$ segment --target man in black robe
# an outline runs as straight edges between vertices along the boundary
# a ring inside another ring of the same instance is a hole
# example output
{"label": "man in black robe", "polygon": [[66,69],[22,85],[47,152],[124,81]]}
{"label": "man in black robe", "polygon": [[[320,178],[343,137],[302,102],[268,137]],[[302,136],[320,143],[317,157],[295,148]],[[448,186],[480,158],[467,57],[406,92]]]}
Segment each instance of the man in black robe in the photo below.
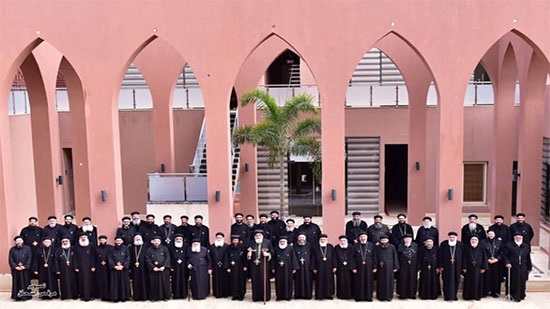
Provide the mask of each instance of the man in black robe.
{"label": "man in black robe", "polygon": [[151,241],[151,246],[147,249],[145,259],[149,273],[149,300],[153,301],[170,299],[171,295],[169,278],[171,265],[170,254],[167,248],[161,244],[162,241],[160,236],[156,235]]}
{"label": "man in black robe", "polygon": [[308,243],[310,243],[312,247],[318,245],[319,237],[321,234],[321,229],[316,223],[312,222],[312,218],[310,215],[306,215],[304,216],[303,217],[303,223],[298,229],[298,233],[303,233],[306,235],[306,239]]}
{"label": "man in black robe", "polygon": [[389,235],[380,235],[379,244],[375,246],[375,251],[377,262],[377,274],[376,278],[377,282],[377,299],[381,301],[390,301],[393,299],[394,289],[394,275],[399,269],[399,260],[396,249],[393,245],[389,243]]}
{"label": "man in black robe", "polygon": [[284,221],[280,220],[279,216],[279,212],[275,210],[274,210],[270,212],[271,219],[267,222],[267,224],[271,233],[271,240],[272,244],[273,244],[277,243],[278,239],[284,234],[286,227],[286,225]]}
{"label": "man in black robe", "polygon": [[72,215],[69,214],[64,216],[64,224],[61,229],[62,237],[69,237],[71,243],[76,243],[77,239],[78,227],[77,225],[72,223],[74,218]]}
{"label": "man in black robe", "polygon": [[404,234],[403,241],[397,248],[400,269],[397,274],[397,281],[396,292],[399,296],[399,299],[416,299],[417,285],[418,278],[417,269],[418,245],[414,243],[412,234]]}
{"label": "man in black robe", "polygon": [[14,239],[15,245],[9,250],[9,264],[11,269],[12,279],[12,289],[11,298],[17,301],[25,301],[32,298],[32,292],[29,288],[30,282],[30,275],[32,264],[32,251],[30,247],[24,244],[24,239],[20,236],[16,236]]}
{"label": "man in black robe", "polygon": [[133,226],[136,233],[141,233],[141,227],[145,225],[146,223],[145,221],[141,220],[140,216],[140,212],[136,211],[132,211],[131,214],[131,221],[132,219],[131,225]]}
{"label": "man in black robe", "polygon": [[361,220],[361,213],[357,211],[352,213],[352,220],[348,221],[346,224],[345,229],[345,233],[348,239],[351,243],[352,244],[354,244],[358,242],[359,234],[362,232],[366,232],[368,228],[368,227],[367,223],[363,220]]}
{"label": "man in black robe", "polygon": [[246,219],[245,223],[247,226],[249,230],[248,237],[246,240],[242,239],[241,240],[245,246],[248,246],[249,242],[253,242],[254,238],[253,232],[257,229],[256,227],[255,218],[253,215],[249,214],[244,218]]}
{"label": "man in black robe", "polygon": [[273,249],[270,241],[264,238],[263,230],[254,230],[254,242],[250,243],[247,250],[247,267],[250,271],[252,290],[252,301],[269,301],[271,297],[271,292],[269,278],[270,274],[268,272],[271,268],[271,264]]}
{"label": "man in black robe", "polygon": [[272,239],[272,235],[273,231],[271,230],[272,226],[267,224],[268,215],[266,214],[260,214],[259,217],[259,223],[255,225],[255,229],[263,230],[264,238],[268,240],[273,244]]}
{"label": "man in black robe", "polygon": [[163,217],[164,225],[159,226],[159,235],[161,236],[162,240],[164,246],[169,247],[173,241],[174,236],[175,232],[176,234],[177,226],[171,223],[172,217],[173,216],[168,215],[164,215]]}
{"label": "man in black robe", "polygon": [[214,297],[219,298],[225,298],[230,295],[229,280],[229,276],[226,270],[224,263],[225,256],[228,246],[224,240],[224,233],[219,232],[215,234],[216,238],[215,241],[210,247],[210,253],[212,268],[212,289]]}
{"label": "man in black robe", "polygon": [[441,294],[438,258],[438,247],[436,246],[432,237],[428,237],[424,242],[424,245],[419,247],[417,263],[417,268],[419,272],[419,287],[418,294],[420,298],[424,300],[429,299],[433,300],[438,298]]}
{"label": "man in black robe", "polygon": [[61,225],[57,223],[57,217],[52,215],[48,217],[48,225],[44,226],[42,230],[42,237],[48,238],[52,240],[53,244],[54,248],[55,247],[59,246],[60,241],[62,236],[63,236],[62,231],[62,227]]}
{"label": "man in black robe", "polygon": [[513,242],[508,243],[504,251],[504,261],[505,265],[508,270],[507,280],[506,284],[507,294],[511,295],[514,301],[519,302],[525,299],[526,295],[526,282],[532,269],[532,264],[530,255],[531,249],[530,244],[524,241],[524,232],[518,230],[513,238]]}
{"label": "man in black robe", "polygon": [[52,244],[52,240],[49,238],[43,238],[41,246],[33,259],[33,267],[32,267],[34,274],[38,276],[38,282],[40,286],[39,293],[40,298],[45,299],[59,298],[59,289],[54,265],[55,261],[55,249]]}
{"label": "man in black robe", "polygon": [[464,247],[463,243],[457,240],[458,235],[455,231],[448,232],[448,239],[442,242],[439,249],[438,265],[442,277],[443,285],[443,294],[446,301],[458,300],[457,294],[460,282],[460,275],[462,270]]}
{"label": "man in black robe", "polygon": [[293,279],[293,275],[299,267],[293,247],[288,245],[287,236],[280,236],[278,246],[275,247],[274,252],[274,257],[272,265],[272,272],[274,272],[276,293],[276,300],[289,300],[292,298],[293,286],[292,287]]}
{"label": "man in black robe", "polygon": [[348,237],[342,234],[339,238],[339,244],[334,247],[334,258],[337,266],[336,277],[336,297],[340,299],[349,299],[353,298],[353,282],[355,265],[355,261],[353,257],[353,248],[348,243]]}
{"label": "man in black robe", "polygon": [[378,244],[381,237],[381,236],[385,236],[390,235],[390,231],[387,225],[386,225],[382,223],[383,217],[380,215],[375,215],[374,218],[374,224],[368,227],[367,231],[368,235],[368,241],[374,244]]}
{"label": "man in black robe", "polygon": [[108,252],[107,258],[110,271],[109,282],[109,299],[114,302],[122,301],[123,302],[130,299],[130,282],[129,278],[130,256],[130,252],[128,246],[124,245],[124,238],[117,236],[115,239],[115,245]]}
{"label": "man in black robe", "polygon": [[116,236],[122,238],[124,242],[124,245],[129,246],[133,243],[133,238],[136,232],[134,226],[131,225],[131,221],[130,217],[126,216],[122,218],[122,226],[117,229]]}
{"label": "man in black robe", "polygon": [[295,220],[291,218],[290,218],[286,220],[286,226],[282,236],[286,236],[289,245],[294,245],[298,231],[298,229],[295,225]]}
{"label": "man in black robe", "polygon": [[480,300],[483,294],[484,283],[483,282],[484,277],[483,275],[488,267],[486,251],[483,247],[479,245],[479,239],[477,235],[472,235],[468,245],[465,245],[463,259],[463,265],[462,269],[464,280],[463,296],[464,300]]}
{"label": "man in black robe", "polygon": [[130,255],[130,273],[132,281],[133,300],[140,301],[147,300],[149,292],[149,279],[146,262],[146,253],[148,245],[144,244],[143,239],[140,233],[134,234],[133,244],[129,247]]}
{"label": "man in black robe", "polygon": [[187,297],[188,293],[188,280],[187,255],[188,245],[184,241],[184,236],[178,233],[174,235],[174,240],[173,244],[169,248],[171,260],[171,270],[170,268],[172,293],[174,299],[183,299]]}
{"label": "man in black robe", "polygon": [[75,271],[77,272],[79,295],[82,300],[89,301],[95,299],[96,293],[96,288],[95,275],[96,267],[95,250],[94,246],[89,239],[87,234],[84,232],[79,235],[79,242],[74,248],[76,259]]}
{"label": "man in black robe", "polygon": [[490,230],[494,231],[496,239],[501,241],[502,245],[506,245],[508,242],[512,241],[512,237],[510,233],[510,229],[508,225],[504,224],[504,217],[501,215],[496,215],[494,218],[494,224],[490,226],[488,230]]}
{"label": "man in black robe", "polygon": [[54,270],[60,279],[60,293],[61,299],[77,299],[79,295],[77,274],[75,270],[77,264],[76,256],[74,248],[71,244],[69,236],[64,236],[61,241],[61,247],[56,249],[55,257],[55,261],[53,264]]}
{"label": "man in black robe", "polygon": [[98,246],[94,247],[95,255],[96,267],[95,275],[96,293],[96,297],[105,300],[109,300],[111,291],[109,285],[110,281],[109,276],[111,272],[112,267],[108,264],[108,256],[111,246],[107,242],[107,235],[100,235],[98,238]]}
{"label": "man in black robe", "polygon": [[462,228],[461,233],[461,242],[465,244],[469,244],[470,237],[475,236],[473,235],[478,236],[478,240],[480,241],[486,238],[486,234],[484,229],[482,225],[478,223],[477,224],[478,216],[475,214],[470,214],[468,218],[469,219],[469,223],[465,224]]}
{"label": "man in black robe", "polygon": [[229,275],[229,280],[230,294],[233,300],[243,301],[246,290],[246,279],[245,272],[247,271],[246,264],[246,253],[243,243],[242,245],[240,235],[231,235],[231,243],[228,248],[225,256],[224,267],[227,271]]}
{"label": "man in black robe", "polygon": [[334,274],[338,268],[334,256],[334,249],[332,245],[328,243],[328,236],[325,234],[320,234],[318,244],[312,251],[312,268],[315,275],[315,299],[319,300],[328,299],[332,299],[335,292]]}
{"label": "man in black robe", "polygon": [[144,243],[150,246],[151,242],[154,237],[159,235],[159,229],[158,225],[155,224],[155,216],[152,214],[148,214],[146,217],[146,221],[140,228],[140,234],[142,235]]}
{"label": "man in black robe", "polygon": [[190,271],[190,279],[191,291],[193,299],[198,300],[204,299],[208,296],[209,292],[210,275],[212,275],[212,261],[207,248],[201,246],[201,239],[194,239],[191,246],[188,250],[187,254],[188,258],[188,268]]}
{"label": "man in black robe", "polygon": [[183,235],[184,239],[184,242],[188,245],[190,245],[192,240],[191,235],[191,230],[192,226],[188,222],[189,218],[187,215],[183,215],[180,217],[181,223],[182,224],[177,227],[176,233]]}
{"label": "man in black robe", "polygon": [[197,239],[199,239],[202,247],[208,248],[210,239],[209,232],[209,228],[205,225],[203,223],[203,216],[201,215],[197,215],[194,217],[195,223],[195,225],[190,229],[191,233],[190,235],[192,240]]}
{"label": "man in black robe", "polygon": [[428,216],[427,216],[423,218],[423,225],[419,227],[415,240],[419,247],[421,247],[425,245],[424,243],[426,239],[430,238],[431,237],[436,247],[439,243],[439,232],[437,228],[433,226],[432,225],[432,218]]}
{"label": "man in black robe", "polygon": [[307,241],[306,235],[302,233],[297,234],[297,239],[294,248],[300,268],[297,271],[294,276],[295,280],[294,287],[295,285],[294,299],[311,299],[313,294],[312,293],[312,289],[313,275],[311,265],[311,245]]}
{"label": "man in black robe", "polygon": [[38,252],[38,248],[40,243],[42,239],[42,228],[38,226],[38,219],[33,216],[28,219],[28,226],[24,227],[21,231],[19,235],[23,238],[24,244],[30,247],[32,251],[33,256]]}
{"label": "man in black robe", "polygon": [[523,242],[524,242],[530,245],[531,242],[534,236],[534,231],[530,224],[526,223],[525,220],[525,214],[523,213],[517,213],[516,216],[516,222],[510,225],[510,234],[513,235],[520,233],[523,235]]}
{"label": "man in black robe", "polygon": [[377,270],[376,268],[377,262],[374,245],[370,242],[367,241],[367,231],[359,233],[359,242],[354,245],[354,257],[356,268],[356,278],[354,286],[354,299],[357,301],[372,301],[374,275]]}
{"label": "man in black robe", "polygon": [[414,235],[413,230],[411,225],[406,222],[407,215],[403,214],[399,214],[397,215],[398,223],[392,226],[391,233],[391,240],[390,242],[394,245],[396,249],[400,246],[399,245],[403,244],[403,239],[405,235]]}
{"label": "man in black robe", "polygon": [[78,229],[77,234],[78,239],[82,233],[84,233],[88,235],[88,239],[91,244],[95,246],[96,244],[97,246],[97,238],[98,236],[97,227],[93,225],[90,217],[84,217],[82,220],[82,226]]}
{"label": "man in black robe", "polygon": [[495,298],[499,297],[501,289],[503,274],[503,257],[502,253],[504,246],[503,242],[496,237],[495,231],[490,228],[487,233],[487,239],[483,240],[481,244],[485,251],[487,256],[488,267],[484,275],[484,291],[483,296],[491,296]]}
{"label": "man in black robe", "polygon": [[231,231],[231,236],[235,235],[239,235],[240,239],[244,241],[248,240],[250,236],[250,230],[247,225],[243,222],[243,214],[241,213],[237,213],[234,215],[235,221],[236,222],[231,225],[230,233]]}

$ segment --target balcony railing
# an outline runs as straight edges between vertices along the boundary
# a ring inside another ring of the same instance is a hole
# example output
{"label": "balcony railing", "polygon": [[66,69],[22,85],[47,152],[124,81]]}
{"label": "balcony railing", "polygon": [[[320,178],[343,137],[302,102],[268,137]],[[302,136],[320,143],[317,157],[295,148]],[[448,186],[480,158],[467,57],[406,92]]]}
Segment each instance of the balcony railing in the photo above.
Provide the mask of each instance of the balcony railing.
{"label": "balcony railing", "polygon": [[152,173],[148,175],[149,197],[149,202],[154,203],[187,203],[207,202],[208,198],[207,191],[207,178],[206,174],[172,173]]}

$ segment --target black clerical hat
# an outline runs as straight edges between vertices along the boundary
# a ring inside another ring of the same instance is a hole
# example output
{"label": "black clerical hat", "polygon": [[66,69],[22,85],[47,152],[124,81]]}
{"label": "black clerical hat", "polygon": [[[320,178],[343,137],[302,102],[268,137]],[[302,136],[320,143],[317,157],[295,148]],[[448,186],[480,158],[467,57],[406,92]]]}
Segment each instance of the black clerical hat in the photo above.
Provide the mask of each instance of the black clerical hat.
{"label": "black clerical hat", "polygon": [[450,232],[448,232],[448,236],[458,236],[458,234],[456,232],[452,231]]}
{"label": "black clerical hat", "polygon": [[435,241],[434,237],[430,236],[429,236],[424,239],[426,240],[424,241],[429,240]]}
{"label": "black clerical hat", "polygon": [[28,221],[35,220],[33,221],[38,221],[37,217],[34,216],[30,216],[32,217],[29,217]]}
{"label": "black clerical hat", "polygon": [[244,215],[241,213],[235,213],[234,217],[241,216],[243,217]]}
{"label": "black clerical hat", "polygon": [[236,239],[240,239],[240,235],[231,235],[231,240]]}
{"label": "black clerical hat", "polygon": [[224,233],[220,232],[218,232],[214,235],[216,236],[220,236],[225,237]]}
{"label": "black clerical hat", "polygon": [[114,239],[116,240],[119,239],[124,240],[122,236],[118,235],[117,236],[116,235]]}
{"label": "black clerical hat", "polygon": [[52,238],[50,237],[42,237],[41,241],[48,240],[52,240]]}
{"label": "black clerical hat", "polygon": [[131,218],[127,216],[124,216],[121,220],[121,221],[130,220],[131,220]]}
{"label": "black clerical hat", "polygon": [[83,216],[82,221],[88,220],[91,221],[91,218],[89,217],[84,217]]}
{"label": "black clerical hat", "polygon": [[359,232],[358,236],[365,235],[369,236],[368,235],[367,232],[362,230],[362,231]]}
{"label": "black clerical hat", "polygon": [[328,238],[328,235],[323,233],[324,234],[321,234],[320,233],[319,238]]}
{"label": "black clerical hat", "polygon": [[281,240],[288,240],[288,237],[283,235],[284,236],[280,236],[278,240],[280,241]]}
{"label": "black clerical hat", "polygon": [[270,216],[271,214],[275,214],[279,215],[279,212],[275,210],[274,210],[270,212]]}
{"label": "black clerical hat", "polygon": [[172,219],[172,216],[170,215],[165,215],[164,214],[163,219],[169,218]]}
{"label": "black clerical hat", "polygon": [[105,235],[101,235],[97,238],[100,239],[107,239],[107,236]]}
{"label": "black clerical hat", "polygon": [[295,220],[291,218],[290,218],[286,220],[287,224],[289,222],[291,222],[295,223]]}
{"label": "black clerical hat", "polygon": [[71,219],[71,220],[75,218],[71,215],[69,214],[68,214],[64,216],[64,219]]}
{"label": "black clerical hat", "polygon": [[52,215],[48,217],[47,220],[52,220],[53,219],[57,220],[57,217]]}
{"label": "black clerical hat", "polygon": [[136,215],[140,215],[140,212],[136,211],[132,211],[130,214],[131,216]]}
{"label": "black clerical hat", "polygon": [[385,234],[381,235],[380,235],[379,239],[389,239],[389,236]]}
{"label": "black clerical hat", "polygon": [[384,218],[380,215],[376,215],[372,218],[377,219],[382,219]]}
{"label": "black clerical hat", "polygon": [[80,234],[79,232],[77,236],[79,237],[84,236],[88,237],[88,234],[85,232],[80,232]]}
{"label": "black clerical hat", "polygon": [[362,214],[360,212],[356,211],[352,213],[352,216],[359,216]]}
{"label": "black clerical hat", "polygon": [[23,239],[23,237],[19,235],[18,235],[14,237],[14,241],[18,239]]}
{"label": "black clerical hat", "polygon": [[413,238],[413,235],[408,233],[404,235],[403,238]]}
{"label": "black clerical hat", "polygon": [[157,240],[162,240],[161,236],[156,235],[154,236],[153,236],[151,240],[154,240],[159,239]]}
{"label": "black clerical hat", "polygon": [[494,215],[494,219],[504,219],[504,216],[500,215],[496,215],[495,217]]}
{"label": "black clerical hat", "polygon": [[201,219],[202,221],[203,217],[202,215],[197,215],[193,218],[196,220],[197,219]]}
{"label": "black clerical hat", "polygon": [[341,235],[340,234],[339,239],[347,239],[347,236],[343,235]]}
{"label": "black clerical hat", "polygon": [[254,229],[253,235],[260,234],[262,234],[263,236],[264,232],[262,229],[256,229],[255,231]]}
{"label": "black clerical hat", "polygon": [[269,216],[266,214],[260,214],[259,217],[262,218],[266,218]]}
{"label": "black clerical hat", "polygon": [[519,217],[520,216],[525,217],[525,213],[518,213],[514,216]]}
{"label": "black clerical hat", "polygon": [[174,238],[175,238],[179,237],[184,238],[184,235],[180,233],[176,233],[175,235],[174,233]]}
{"label": "black clerical hat", "polygon": [[432,218],[428,216],[425,216],[423,219],[423,221],[427,220],[432,221]]}
{"label": "black clerical hat", "polygon": [[478,216],[475,214],[470,214],[468,217],[469,219],[472,218],[478,219]]}
{"label": "black clerical hat", "polygon": [[193,238],[192,243],[201,243],[200,239],[196,238],[197,239],[194,239]]}
{"label": "black clerical hat", "polygon": [[155,215],[151,214],[147,214],[146,217],[147,218],[151,218],[149,217],[155,218]]}
{"label": "black clerical hat", "polygon": [[522,236],[523,237],[524,236],[522,232],[520,231],[516,231],[513,236],[515,237],[516,236]]}

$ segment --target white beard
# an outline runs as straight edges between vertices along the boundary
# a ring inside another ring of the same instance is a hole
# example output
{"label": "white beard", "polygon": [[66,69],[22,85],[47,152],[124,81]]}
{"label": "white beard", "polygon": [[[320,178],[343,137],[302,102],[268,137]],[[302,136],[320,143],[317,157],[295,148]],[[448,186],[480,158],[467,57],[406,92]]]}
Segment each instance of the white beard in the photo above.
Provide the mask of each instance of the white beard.
{"label": "white beard", "polygon": [[423,226],[425,229],[430,229],[431,227],[431,223],[426,223],[428,224],[424,223]]}
{"label": "white beard", "polygon": [[476,223],[469,223],[469,228],[472,233],[475,229],[476,229],[477,225]]}
{"label": "white beard", "polygon": [[412,242],[404,242],[404,245],[408,247],[410,246]]}
{"label": "white beard", "polygon": [[90,243],[88,239],[84,240],[79,240],[79,245],[83,247],[87,247]]}
{"label": "white beard", "polygon": [[344,249],[348,248],[348,244],[342,245],[344,244],[340,244],[340,247]]}
{"label": "white beard", "polygon": [[284,250],[285,249],[288,247],[288,244],[283,244],[285,245],[279,244],[279,248]]}
{"label": "white beard", "polygon": [[57,223],[50,223],[49,225],[51,228],[55,228],[56,224]]}
{"label": "white beard", "polygon": [[426,248],[428,249],[432,249],[433,247],[433,245],[428,246],[427,244]]}
{"label": "white beard", "polygon": [[139,246],[143,245],[143,241],[142,240],[136,241],[138,240],[134,241],[134,244],[135,246]]}
{"label": "white beard", "polygon": [[82,228],[83,231],[86,232],[92,232],[93,230],[93,226],[91,225],[83,225]]}
{"label": "white beard", "polygon": [[263,242],[263,238],[259,239],[255,239],[255,243],[257,244],[261,244]]}
{"label": "white beard", "polygon": [[514,243],[518,246],[522,246],[520,245],[524,242],[522,241],[514,241]]}
{"label": "white beard", "polygon": [[61,247],[64,249],[66,249],[70,248],[70,244],[64,245],[64,243]]}
{"label": "white beard", "polygon": [[192,245],[191,251],[197,253],[199,253],[201,248],[199,247],[201,246]]}
{"label": "white beard", "polygon": [[296,227],[288,227],[285,229],[289,232],[293,232],[295,228]]}
{"label": "white beard", "polygon": [[215,240],[215,247],[222,247],[224,243],[223,240]]}
{"label": "white beard", "polygon": [[451,241],[449,240],[448,242],[449,246],[455,246],[457,243],[456,239],[455,241]]}
{"label": "white beard", "polygon": [[176,248],[182,248],[183,246],[183,242],[175,242],[174,245]]}
{"label": "white beard", "polygon": [[478,244],[471,244],[472,249],[473,248],[476,248]]}
{"label": "white beard", "polygon": [[140,225],[141,220],[139,219],[135,220],[132,221],[134,225]]}
{"label": "white beard", "polygon": [[320,247],[326,247],[327,245],[326,241],[325,243],[319,243]]}
{"label": "white beard", "polygon": [[254,223],[247,223],[247,226],[251,228],[254,226]]}

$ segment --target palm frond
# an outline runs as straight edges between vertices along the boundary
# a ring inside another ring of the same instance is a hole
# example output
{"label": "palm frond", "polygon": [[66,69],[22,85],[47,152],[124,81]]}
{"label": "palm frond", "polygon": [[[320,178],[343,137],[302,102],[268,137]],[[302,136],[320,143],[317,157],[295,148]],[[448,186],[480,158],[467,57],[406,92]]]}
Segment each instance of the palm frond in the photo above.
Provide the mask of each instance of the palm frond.
{"label": "palm frond", "polygon": [[264,116],[264,119],[274,121],[276,122],[279,118],[281,113],[280,109],[275,100],[270,94],[265,91],[258,89],[254,89],[243,94],[241,98],[241,105],[244,107],[251,103],[256,104],[256,108],[262,112]]}
{"label": "palm frond", "polygon": [[284,119],[287,124],[291,124],[296,121],[301,113],[306,113],[317,114],[317,108],[313,104],[314,97],[309,94],[301,94],[296,96],[295,96],[286,101],[284,106],[282,107],[281,118]]}
{"label": "palm frond", "polygon": [[307,118],[295,124],[290,133],[292,139],[303,137],[313,134],[317,135],[321,134],[321,123],[320,119],[316,118]]}

